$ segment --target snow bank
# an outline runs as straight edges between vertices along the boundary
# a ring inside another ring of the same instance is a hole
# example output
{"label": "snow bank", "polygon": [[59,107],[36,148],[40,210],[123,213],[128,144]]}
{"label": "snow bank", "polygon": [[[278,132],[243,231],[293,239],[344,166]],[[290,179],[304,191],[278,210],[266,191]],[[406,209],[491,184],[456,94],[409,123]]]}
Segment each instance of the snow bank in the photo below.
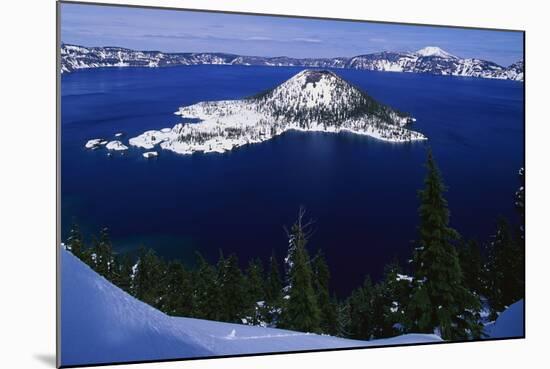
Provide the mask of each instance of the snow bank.
{"label": "snow bank", "polygon": [[201,357],[211,356],[337,348],[379,346],[442,341],[437,335],[411,334],[388,339],[368,341],[359,341],[286,330],[217,322],[198,319],[171,317],[135,299],[97,274],[65,249],[61,249],[61,364],[65,366],[119,362]]}
{"label": "snow bank", "polygon": [[179,327],[175,327],[168,316],[127,294],[100,276],[66,250],[61,250],[61,365],[95,364],[112,362],[152,360],[187,357],[206,356],[214,354],[197,342]]}
{"label": "snow bank", "polygon": [[106,145],[107,150],[123,151],[128,149],[128,147],[118,140],[115,140],[108,142]]}
{"label": "snow bank", "polygon": [[148,159],[150,158],[154,158],[158,156],[158,152],[154,151],[150,151],[142,153],[142,155],[143,157]]}
{"label": "snow bank", "polygon": [[509,306],[506,310],[501,313],[495,322],[490,323],[485,326],[485,332],[488,336],[488,338],[503,338],[524,337],[524,300],[522,299]]}
{"label": "snow bank", "polygon": [[85,148],[90,149],[95,149],[101,146],[107,145],[108,141],[100,138],[94,138],[96,139],[91,139],[86,142],[85,147]]}

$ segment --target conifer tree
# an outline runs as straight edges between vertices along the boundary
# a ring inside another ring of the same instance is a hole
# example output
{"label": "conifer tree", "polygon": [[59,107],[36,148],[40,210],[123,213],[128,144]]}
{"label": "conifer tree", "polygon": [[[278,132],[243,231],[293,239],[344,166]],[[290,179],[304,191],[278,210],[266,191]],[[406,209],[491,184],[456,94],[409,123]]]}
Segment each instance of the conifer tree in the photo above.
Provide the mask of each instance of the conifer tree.
{"label": "conifer tree", "polygon": [[268,273],[265,291],[266,311],[266,319],[269,324],[275,324],[279,317],[282,306],[283,299],[282,290],[282,283],[279,270],[279,266],[275,255],[273,252],[270,261],[269,271]]}
{"label": "conifer tree", "polygon": [[133,288],[136,298],[154,307],[160,307],[160,297],[163,289],[162,284],[164,281],[165,272],[163,262],[157,256],[153,249],[146,249],[142,247],[139,252],[139,257],[133,281]]}
{"label": "conifer tree", "polygon": [[98,264],[98,253],[97,253],[99,242],[98,238],[94,235],[92,235],[91,246],[89,250],[88,255],[86,255],[84,261],[94,270],[99,273],[98,268],[97,270]]}
{"label": "conifer tree", "polygon": [[173,316],[190,316],[193,309],[193,304],[192,287],[189,273],[185,269],[183,265],[180,261],[170,261],[167,266],[165,283],[164,284],[164,291],[162,291],[161,310],[166,313]]}
{"label": "conifer tree", "polygon": [[264,273],[263,266],[261,260],[257,259],[252,259],[249,263],[246,273],[247,281],[247,293],[248,297],[251,301],[256,302],[261,300],[265,298]]}
{"label": "conifer tree", "polygon": [[420,217],[419,238],[418,245],[413,256],[413,263],[415,270],[411,298],[407,308],[410,331],[428,333],[438,333],[445,339],[449,340],[475,338],[479,336],[481,328],[478,322],[479,300],[464,286],[462,273],[457,253],[452,241],[458,239],[458,234],[449,225],[449,211],[443,194],[446,189],[442,181],[441,177],[430,150],[428,154],[427,167],[427,173],[423,190],[419,192],[420,202],[419,213]]}
{"label": "conifer tree", "polygon": [[281,320],[281,325],[288,329],[306,332],[320,332],[320,313],[312,283],[312,273],[309,256],[306,247],[309,233],[307,228],[310,223],[304,223],[303,218],[305,214],[305,210],[301,208],[296,222],[288,233],[289,241],[289,254],[287,262],[288,269],[288,274],[287,278],[288,284],[285,292],[288,296]]}
{"label": "conifer tree", "polygon": [[375,317],[374,317],[376,328],[374,336],[378,338],[392,337],[401,334],[406,324],[405,313],[405,308],[408,303],[411,286],[410,281],[412,278],[404,274],[397,261],[393,261],[385,267],[383,280],[377,287],[375,309]]}
{"label": "conifer tree", "polygon": [[115,268],[114,263],[113,248],[109,236],[109,232],[107,228],[103,228],[99,234],[99,238],[93,238],[92,245],[89,258],[88,263],[96,272],[110,281],[112,281],[114,276],[113,273]]}
{"label": "conifer tree", "polygon": [[269,260],[270,264],[266,286],[266,301],[269,303],[279,303],[282,298],[282,283],[279,270],[279,265],[277,261],[276,257],[273,252]]}
{"label": "conifer tree", "polygon": [[99,239],[95,239],[94,242],[93,253],[95,270],[101,275],[112,282],[113,279],[114,266],[113,264],[114,258],[113,254],[112,245],[108,234],[108,230],[105,226],[100,232]]}
{"label": "conifer tree", "polygon": [[252,259],[250,262],[246,272],[246,292],[247,316],[251,318],[248,323],[255,325],[265,322],[265,283],[263,265],[259,259]]}
{"label": "conifer tree", "polygon": [[524,297],[525,293],[525,182],[525,172],[523,167],[519,171],[520,186],[515,195],[515,206],[519,215],[519,224],[512,227],[505,218],[500,217],[497,221],[496,231],[492,241],[488,244],[487,251],[487,258],[484,271],[485,293],[488,298],[491,309],[491,318],[496,319],[497,313],[503,311],[506,307]]}
{"label": "conifer tree", "polygon": [[206,262],[206,261],[201,255],[197,253],[198,265],[197,271],[194,273],[193,280],[195,304],[194,302],[193,316],[200,318],[212,320],[219,320],[221,309],[221,296],[220,287],[218,284],[218,277],[216,268]]}
{"label": "conifer tree", "polygon": [[466,242],[462,242],[461,246],[458,250],[461,268],[464,278],[464,284],[469,290],[474,292],[479,295],[483,292],[482,279],[483,263],[480,246],[474,239]]}
{"label": "conifer tree", "polygon": [[75,222],[70,229],[69,236],[66,243],[67,249],[71,251],[77,258],[83,259],[85,248],[79,226]]}
{"label": "conifer tree", "polygon": [[517,210],[520,217],[519,236],[522,244],[524,243],[525,223],[525,172],[524,168],[520,168],[518,175],[519,175],[520,185],[519,189],[515,192],[515,206]]}
{"label": "conifer tree", "polygon": [[367,277],[362,286],[354,290],[348,300],[350,320],[349,335],[352,338],[357,339],[368,340],[372,338],[375,330],[374,323],[374,287],[372,284],[370,277]]}
{"label": "conifer tree", "polygon": [[227,259],[223,259],[223,256],[220,257],[221,260],[218,265],[218,283],[220,290],[221,301],[220,320],[231,322],[241,322],[241,320],[245,315],[246,306],[245,289],[245,279],[243,274],[238,265],[238,259],[235,254],[231,254]]}
{"label": "conifer tree", "polygon": [[506,307],[524,297],[524,284],[523,275],[524,261],[522,257],[523,253],[523,245],[519,242],[519,237],[514,237],[510,229],[508,222],[503,218],[498,219],[496,233],[493,240],[488,246],[488,257],[486,269],[487,296],[491,307],[493,318],[496,318],[496,313],[503,311]]}
{"label": "conifer tree", "polygon": [[133,269],[132,260],[128,252],[120,255],[115,255],[114,262],[113,283],[128,293],[132,294],[132,277]]}
{"label": "conifer tree", "polygon": [[517,191],[515,205],[519,215],[519,224],[515,236],[517,245],[516,249],[515,266],[514,270],[516,274],[516,279],[517,283],[515,286],[515,298],[524,298],[525,292],[525,171],[523,167],[519,171],[520,187]]}
{"label": "conifer tree", "polygon": [[318,305],[320,309],[320,324],[321,332],[326,334],[335,335],[337,332],[337,307],[330,295],[329,288],[330,272],[323,254],[320,250],[313,261],[314,285],[315,293],[316,291]]}
{"label": "conifer tree", "polygon": [[519,171],[520,187],[516,193],[516,200],[515,204],[519,215],[519,225],[517,233],[517,247],[516,266],[515,270],[518,283],[517,289],[517,298],[524,298],[525,292],[525,169],[521,168]]}
{"label": "conifer tree", "polygon": [[349,299],[346,300],[337,304],[337,330],[335,335],[339,337],[351,337],[351,325],[350,310]]}

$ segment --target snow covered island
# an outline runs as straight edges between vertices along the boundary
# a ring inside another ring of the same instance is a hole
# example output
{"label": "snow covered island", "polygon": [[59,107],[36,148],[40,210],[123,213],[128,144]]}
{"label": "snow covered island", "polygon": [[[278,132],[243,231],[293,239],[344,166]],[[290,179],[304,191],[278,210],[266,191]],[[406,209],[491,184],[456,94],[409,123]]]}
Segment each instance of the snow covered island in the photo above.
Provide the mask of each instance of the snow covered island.
{"label": "snow covered island", "polygon": [[143,157],[148,159],[150,158],[154,158],[158,156],[158,152],[154,151],[147,151],[149,152],[144,152],[142,155]]}
{"label": "snow covered island", "polygon": [[[119,140],[115,140],[109,141],[105,139],[101,138],[95,138],[87,141],[85,145],[86,150],[87,149],[95,150],[104,147],[110,151],[123,151],[128,150],[128,147]],[[121,137],[122,133],[117,133],[114,137]]]}
{"label": "snow covered island", "polygon": [[109,142],[108,142],[105,147],[109,150],[120,151],[127,150],[128,148],[128,147],[118,140],[114,140]]}
{"label": "snow covered island", "polygon": [[266,141],[289,130],[328,132],[338,133],[344,131],[365,135],[389,142],[406,142],[428,139],[422,134],[404,127],[415,120],[408,115],[377,102],[365,92],[350,84],[331,71],[321,70],[304,70],[275,88],[254,96],[240,100],[204,102],[182,107],[175,113],[185,118],[199,118],[199,123],[180,123],[171,128],[165,128],[161,130],[151,130],[129,140],[130,145],[150,150],[157,146],[181,154],[190,154],[194,152],[224,152],[248,144]]}
{"label": "snow covered island", "polygon": [[105,146],[108,142],[109,141],[99,138],[94,138],[96,139],[91,139],[86,142],[85,147],[85,148],[94,150],[100,148],[101,146]]}

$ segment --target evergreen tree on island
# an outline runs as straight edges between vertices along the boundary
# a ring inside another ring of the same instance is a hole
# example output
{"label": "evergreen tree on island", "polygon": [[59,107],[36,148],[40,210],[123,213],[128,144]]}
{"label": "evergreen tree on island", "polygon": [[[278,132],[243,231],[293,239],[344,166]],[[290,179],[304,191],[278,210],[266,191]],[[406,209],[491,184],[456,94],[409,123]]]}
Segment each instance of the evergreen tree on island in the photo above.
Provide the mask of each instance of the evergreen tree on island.
{"label": "evergreen tree on island", "polygon": [[289,241],[289,253],[287,257],[286,262],[288,273],[287,278],[288,284],[285,290],[286,294],[285,298],[287,302],[282,314],[280,326],[287,329],[305,332],[320,332],[320,312],[317,301],[317,297],[314,290],[312,280],[312,272],[309,255],[306,248],[309,235],[310,222],[304,223],[305,208],[300,208],[297,220],[288,233]]}
{"label": "evergreen tree on island", "polygon": [[450,340],[477,338],[481,333],[481,327],[478,322],[478,314],[480,307],[479,299],[464,286],[463,277],[457,252],[452,242],[458,238],[457,232],[449,226],[449,220],[450,214],[443,194],[446,190],[431,151],[429,151],[427,161],[427,174],[424,182],[425,188],[419,192],[420,203],[419,212],[420,219],[419,234],[419,240],[413,256],[413,266],[415,270],[410,301],[407,308],[409,331],[425,333],[439,333],[443,339]]}

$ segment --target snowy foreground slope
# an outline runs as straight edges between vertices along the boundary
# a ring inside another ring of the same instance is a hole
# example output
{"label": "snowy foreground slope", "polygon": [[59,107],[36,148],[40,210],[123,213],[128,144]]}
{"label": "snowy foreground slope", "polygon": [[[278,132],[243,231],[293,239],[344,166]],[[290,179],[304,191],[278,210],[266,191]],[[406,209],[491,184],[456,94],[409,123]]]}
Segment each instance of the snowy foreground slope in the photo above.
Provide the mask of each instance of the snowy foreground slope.
{"label": "snowy foreground slope", "polygon": [[196,319],[170,317],[129,295],[100,276],[69,252],[61,249],[61,362],[62,366],[75,365],[184,358],[306,350],[336,348],[378,346],[401,344],[436,342],[442,340],[435,335],[411,334],[387,339],[368,341],[359,341],[278,329],[249,326]]}
{"label": "snowy foreground slope", "polygon": [[509,306],[507,309],[500,314],[496,321],[486,325],[484,330],[488,337],[489,338],[503,338],[522,337],[524,334],[524,323],[523,319],[524,315],[524,300],[522,299]]}

